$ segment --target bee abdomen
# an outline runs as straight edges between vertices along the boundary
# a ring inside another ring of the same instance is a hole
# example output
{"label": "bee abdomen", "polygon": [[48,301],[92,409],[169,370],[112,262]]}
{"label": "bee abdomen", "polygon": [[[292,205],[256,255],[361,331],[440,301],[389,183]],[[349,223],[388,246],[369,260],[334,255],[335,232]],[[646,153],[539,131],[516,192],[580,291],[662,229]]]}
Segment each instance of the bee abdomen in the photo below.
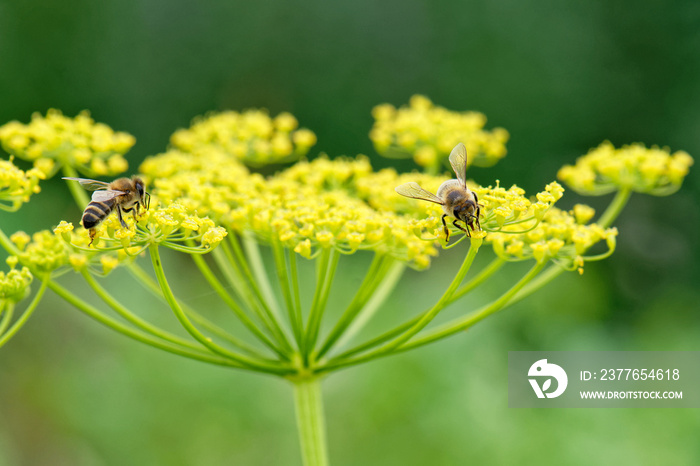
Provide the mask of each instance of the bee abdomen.
{"label": "bee abdomen", "polygon": [[93,201],[89,203],[84,212],[82,218],[83,227],[87,229],[93,228],[106,218],[112,210],[115,202],[112,200],[102,202],[98,201]]}

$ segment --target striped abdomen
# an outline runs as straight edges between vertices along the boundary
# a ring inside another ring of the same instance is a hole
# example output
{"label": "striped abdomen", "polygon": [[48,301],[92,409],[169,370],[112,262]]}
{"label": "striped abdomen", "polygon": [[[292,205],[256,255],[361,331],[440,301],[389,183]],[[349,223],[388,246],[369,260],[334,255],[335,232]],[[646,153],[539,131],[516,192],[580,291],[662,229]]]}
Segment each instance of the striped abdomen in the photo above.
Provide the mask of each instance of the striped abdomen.
{"label": "striped abdomen", "polygon": [[93,228],[103,221],[115,207],[116,199],[115,198],[104,201],[91,201],[86,208],[83,214],[82,219],[83,226],[85,229],[89,229]]}

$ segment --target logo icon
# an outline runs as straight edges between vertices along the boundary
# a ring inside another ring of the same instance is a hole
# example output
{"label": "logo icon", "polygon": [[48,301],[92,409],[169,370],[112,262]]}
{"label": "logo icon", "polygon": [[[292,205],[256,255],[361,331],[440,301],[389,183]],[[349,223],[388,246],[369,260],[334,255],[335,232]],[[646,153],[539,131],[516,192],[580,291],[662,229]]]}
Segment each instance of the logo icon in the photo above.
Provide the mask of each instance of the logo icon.
{"label": "logo icon", "polygon": [[[558,365],[547,362],[547,359],[542,359],[535,362],[530,368],[528,372],[528,377],[547,377],[540,386],[536,378],[530,378],[529,381],[538,398],[555,398],[561,395],[566,389],[568,382],[568,378],[566,372]],[[552,384],[552,377],[557,381],[556,390],[548,392]]]}

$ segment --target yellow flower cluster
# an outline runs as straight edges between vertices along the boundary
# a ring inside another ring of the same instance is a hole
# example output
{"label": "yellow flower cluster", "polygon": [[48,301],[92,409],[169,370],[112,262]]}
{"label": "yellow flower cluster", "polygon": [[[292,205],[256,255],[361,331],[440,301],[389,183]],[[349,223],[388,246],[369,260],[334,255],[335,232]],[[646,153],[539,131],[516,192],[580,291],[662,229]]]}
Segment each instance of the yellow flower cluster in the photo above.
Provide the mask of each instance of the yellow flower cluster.
{"label": "yellow flower cluster", "polygon": [[19,209],[24,202],[28,202],[31,195],[40,192],[39,181],[46,178],[46,174],[40,170],[36,168],[24,171],[15,166],[11,156],[10,160],[0,160],[0,210],[15,211]]}
{"label": "yellow flower cluster", "polygon": [[69,263],[78,270],[90,264],[90,259],[96,254],[111,251],[115,253],[109,260],[102,255],[98,256],[105,274],[115,267],[116,263],[139,254],[151,244],[155,243],[178,250],[194,253],[203,253],[218,245],[227,234],[224,228],[216,226],[213,220],[188,213],[187,209],[179,203],[170,203],[167,207],[153,208],[149,211],[142,212],[136,221],[129,215],[123,217],[128,227],[123,229],[116,215],[110,215],[95,228],[94,242],[91,247],[89,231],[82,228],[76,231],[72,223],[63,221],[52,231],[56,236],[61,238],[70,249]]}
{"label": "yellow flower cluster", "polygon": [[[441,205],[408,198],[398,195],[392,188],[411,181],[415,182],[428,191],[435,193],[440,185],[446,180],[442,177],[416,173],[398,174],[392,169],[385,169],[356,180],[356,195],[363,199],[375,208],[395,212],[413,217],[412,224],[417,234],[422,236],[423,231],[431,232],[436,238],[445,238],[441,219],[443,212]],[[525,197],[525,191],[514,185],[507,190],[497,183],[495,187],[491,186],[479,186],[469,181],[468,188],[477,194],[481,208],[481,216],[480,221],[483,232],[500,232],[506,227],[512,226],[516,231],[528,228],[522,225],[527,223],[531,226],[541,221],[550,208],[562,197],[564,190],[558,183],[553,182],[548,185],[531,200]],[[453,232],[462,233],[452,226],[451,219],[447,225]]]}
{"label": "yellow flower cluster", "polygon": [[509,138],[508,132],[502,128],[495,128],[490,131],[483,129],[487,118],[479,112],[454,112],[435,105],[426,97],[421,95],[415,95],[410,99],[409,106],[397,109],[389,104],[382,104],[374,108],[372,112],[375,122],[370,134],[370,138],[379,154],[388,157],[412,157],[419,166],[433,168],[441,166],[457,143],[464,142],[469,155],[467,163],[479,166],[491,166],[507,154],[505,145]]}
{"label": "yellow flower cluster", "polygon": [[[140,168],[153,183],[153,194],[165,204],[175,202],[188,212],[211,217],[215,222],[239,233],[253,232],[263,243],[278,242],[305,257],[312,257],[322,248],[332,247],[345,254],[368,248],[388,254],[417,268],[426,268],[437,251],[435,240],[445,237],[441,220],[442,210],[439,205],[402,197],[393,190],[396,186],[409,181],[416,181],[428,190],[436,191],[445,178],[421,174],[398,174],[392,168],[374,172],[366,157],[332,160],[322,157],[310,162],[304,160],[268,179],[249,172],[229,155],[215,149],[206,151],[202,148],[198,153],[190,154],[174,150],[149,159]],[[531,200],[525,197],[524,191],[516,186],[510,188],[470,186],[478,195],[482,206],[482,227],[485,232],[499,232],[509,226],[521,231],[536,225],[564,192],[558,183],[552,183]],[[432,233],[432,237],[422,238],[425,231]]]}
{"label": "yellow flower cluster", "polygon": [[507,225],[521,224],[527,221],[539,222],[548,210],[563,196],[564,189],[558,183],[553,182],[545,186],[545,190],[537,194],[532,201],[524,197],[525,191],[515,185],[506,190],[497,183],[495,187],[486,187],[474,186],[470,188],[478,195],[479,201],[483,206],[484,219],[481,223],[483,228],[488,231],[500,231]]}
{"label": "yellow flower cluster", "polygon": [[89,267],[94,272],[100,274],[107,274],[119,264],[127,255],[123,250],[105,252],[94,249],[90,250],[69,245],[72,238],[73,224],[62,221],[52,232],[45,230],[36,233],[31,237],[23,232],[18,232],[11,236],[11,240],[20,251],[19,258],[24,265],[28,266],[37,273],[46,274],[56,271],[65,266],[69,266],[78,271]]}
{"label": "yellow flower cluster", "polygon": [[27,294],[29,290],[29,286],[34,278],[27,267],[23,267],[20,269],[15,269],[18,259],[14,256],[10,256],[7,261],[11,265],[11,270],[7,273],[0,271],[0,304],[4,301],[17,302],[23,299]]}
{"label": "yellow flower cluster", "polygon": [[485,240],[491,243],[496,254],[503,259],[511,261],[519,261],[533,258],[539,262],[551,259],[562,261],[564,265],[576,264],[580,268],[583,264],[583,254],[599,241],[606,240],[610,254],[614,251],[617,232],[615,228],[605,229],[596,224],[585,224],[593,215],[592,208],[579,205],[570,212],[563,211],[553,207],[547,210],[542,220],[538,222],[534,219],[518,224],[505,225],[500,231],[489,233]]}
{"label": "yellow flower cluster", "polygon": [[202,148],[217,148],[252,166],[260,166],[272,163],[284,163],[295,160],[304,155],[316,142],[316,135],[308,129],[297,129],[298,123],[295,117],[286,111],[272,118],[264,110],[249,110],[241,113],[230,111],[214,114],[195,120],[190,128],[176,131],[171,138],[172,147],[184,152],[192,152]]}
{"label": "yellow flower cluster", "polygon": [[48,230],[44,230],[33,234],[31,238],[25,232],[18,232],[12,235],[10,239],[20,251],[19,258],[22,264],[26,265],[37,274],[47,274],[69,263],[69,255],[64,243],[61,239],[55,236]]}
{"label": "yellow flower cluster", "polygon": [[[322,157],[310,162],[304,160],[268,178],[250,172],[242,162],[254,165],[286,161],[306,153],[316,140],[309,130],[298,129],[297,120],[287,112],[272,118],[264,111],[252,110],[244,112],[224,112],[196,120],[189,129],[177,131],[170,140],[175,148],[147,160],[140,166],[153,197],[152,208],[136,218],[126,215],[127,229],[111,214],[96,228],[92,247],[89,232],[62,221],[53,232],[38,232],[32,239],[19,233],[12,238],[22,252],[21,261],[35,271],[51,271],[68,264],[76,269],[99,266],[104,274],[154,243],[190,253],[204,253],[219,244],[229,232],[255,235],[261,242],[278,243],[308,258],[329,247],[345,253],[372,249],[424,269],[437,252],[437,240],[445,244],[441,205],[399,196],[393,188],[411,181],[434,193],[446,178],[424,174],[398,174],[393,168],[374,172],[367,157],[332,160]],[[595,212],[583,204],[566,213],[552,207],[564,194],[559,183],[551,183],[530,199],[520,187],[480,186],[470,182],[468,187],[479,196],[481,230],[471,234],[487,238],[498,255],[508,260],[578,260],[594,244],[605,239],[613,249],[615,232],[588,223]],[[0,128],[0,140],[9,152],[36,162],[34,169],[25,173],[13,166],[2,174],[0,182],[13,189],[0,190],[2,194],[22,197],[37,190],[38,180],[64,163],[91,173],[109,174],[127,168],[121,156],[133,143],[133,138],[95,122],[84,112],[71,120],[52,110],[44,117],[36,114],[28,126],[15,122]],[[490,164],[504,156],[508,133],[501,129],[484,131],[485,117],[477,112],[457,113],[433,105],[425,96],[413,96],[408,107],[397,109],[384,103],[373,110],[376,123],[371,135],[379,151],[401,151],[414,154],[421,165],[439,168],[457,142],[464,141],[469,151],[469,163]],[[559,175],[580,190],[601,190],[617,184],[655,192],[679,185],[692,163],[690,155],[636,145],[616,149],[607,142],[578,161],[576,167],[564,167]],[[460,233],[449,221],[450,230]]]}
{"label": "yellow flower cluster", "polygon": [[679,189],[693,162],[693,158],[683,150],[671,154],[668,148],[653,147],[648,149],[642,144],[631,144],[617,149],[607,140],[586,155],[578,158],[575,165],[566,165],[560,169],[558,177],[577,192],[586,195],[600,195],[609,193],[622,188],[655,195],[664,195],[671,194]]}
{"label": "yellow flower cluster", "polygon": [[33,162],[35,167],[51,177],[62,165],[73,167],[85,176],[92,177],[114,175],[124,172],[129,168],[123,156],[135,143],[134,137],[126,133],[113,131],[109,126],[94,121],[85,110],[74,118],[65,117],[59,110],[49,110],[46,116],[37,113],[33,114],[30,124],[25,124],[15,121],[6,124],[0,128],[0,142],[5,151],[22,159]]}
{"label": "yellow flower cluster", "polygon": [[188,211],[219,221],[221,216],[249,197],[249,193],[256,193],[264,182],[263,176],[250,174],[247,168],[230,155],[217,148],[203,146],[189,153],[173,150],[145,160],[140,168],[161,204],[166,205],[176,201]]}
{"label": "yellow flower cluster", "polygon": [[[174,150],[145,161],[141,168],[146,176],[153,179],[154,193],[163,203],[176,202],[185,207],[188,212],[204,213],[232,231],[252,233],[260,240],[267,243],[275,241],[307,258],[314,256],[322,248],[334,248],[342,253],[351,253],[357,250],[370,249],[386,253],[405,261],[418,268],[428,267],[431,256],[437,253],[434,245],[416,238],[412,233],[411,218],[386,209],[379,209],[357,196],[357,182],[371,176],[372,170],[366,158],[331,161],[323,157],[311,162],[302,161],[270,178],[266,179],[257,174],[251,174],[232,157],[217,151],[209,151],[207,158]],[[390,189],[388,195],[395,195]]]}

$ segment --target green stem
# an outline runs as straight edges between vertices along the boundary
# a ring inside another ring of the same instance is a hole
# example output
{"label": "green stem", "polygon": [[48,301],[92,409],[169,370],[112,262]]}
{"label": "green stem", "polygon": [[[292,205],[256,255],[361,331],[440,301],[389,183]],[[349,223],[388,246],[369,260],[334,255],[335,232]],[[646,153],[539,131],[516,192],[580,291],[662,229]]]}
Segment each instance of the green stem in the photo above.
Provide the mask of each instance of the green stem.
{"label": "green stem", "polygon": [[[21,329],[31,316],[42,298],[47,287],[48,280],[44,280],[34,298],[17,321],[2,335],[0,331],[0,348]],[[8,312],[10,317],[12,313],[12,307],[11,307],[5,311]],[[3,328],[5,323],[3,320]]]}
{"label": "green stem", "polygon": [[97,282],[87,270],[82,270],[81,274],[89,285],[94,291],[105,303],[126,320],[142,330],[152,335],[175,344],[192,349],[200,350],[202,346],[192,344],[191,342],[171,334],[145,321],[131,312],[120,303],[102,287]]}
{"label": "green stem", "polygon": [[456,319],[441,326],[424,336],[408,343],[399,349],[401,351],[407,350],[430,343],[437,340],[467,329],[487,317],[511,304],[511,298],[537,275],[544,267],[547,262],[536,263],[515,285],[514,285],[504,294],[496,300],[467,316]]}
{"label": "green stem", "polygon": [[349,307],[354,312],[349,317],[348,321],[341,329],[336,340],[331,340],[330,335],[319,354],[319,358],[331,350],[334,344],[340,348],[349,341],[366,325],[396,286],[406,267],[405,263],[387,258],[382,271],[373,276],[371,271],[367,273],[367,277],[375,282],[375,285],[370,288],[357,304],[357,308],[353,309]]}
{"label": "green stem", "polygon": [[337,342],[337,346],[342,347],[348,342],[360,331],[361,331],[388,297],[392,293],[406,268],[406,263],[396,261],[391,266],[383,281],[375,291],[373,295],[360,311],[355,319]]}
{"label": "green stem", "polygon": [[24,198],[17,196],[12,196],[4,198],[0,202],[0,210],[8,212],[15,212],[19,210],[24,202]]}
{"label": "green stem", "polygon": [[[274,293],[261,255],[259,246],[252,233],[248,232],[243,234],[242,238],[243,244],[253,272],[257,286],[259,295],[261,294],[267,304],[276,322],[281,322],[280,306]],[[232,236],[231,241],[236,241]]]}
{"label": "green stem", "polygon": [[489,278],[503,266],[506,261],[500,257],[496,257],[488,266],[483,269],[472,279],[456,291],[450,299],[450,303],[457,300],[477,287]]}
{"label": "green stem", "polygon": [[308,362],[311,353],[316,343],[322,319],[337,266],[340,254],[332,248],[325,248],[322,252],[317,264],[317,272],[316,276],[317,280],[314,296],[311,307],[303,340],[302,354],[304,361]]}
{"label": "green stem", "polygon": [[[239,264],[233,256],[226,242],[222,242],[221,247],[216,249],[212,252],[212,256],[226,278],[229,284],[235,289],[237,294],[245,301],[249,308],[253,310],[258,317],[260,321],[280,345],[283,352],[287,353],[291,353],[291,347],[279,323],[275,318],[266,302],[258,290],[255,284],[255,279],[246,265],[244,257],[239,260],[243,261]],[[246,280],[248,284],[246,287]]]}
{"label": "green stem", "polygon": [[542,273],[531,282],[525,286],[514,295],[508,305],[518,302],[532,294],[549,283],[565,271],[564,267],[554,264],[552,264]]}
{"label": "green stem", "polygon": [[10,255],[20,256],[21,252],[14,244],[4,233],[0,227],[0,243],[3,247],[8,253]]}
{"label": "green stem", "polygon": [[[420,314],[398,326],[364,343],[342,353],[336,356],[336,359],[345,359],[353,355],[364,352],[394,338],[413,326],[420,320]],[[449,301],[451,303],[457,300],[475,288],[486,280],[498,270],[506,261],[500,258],[496,258],[476,276],[457,290]],[[359,323],[362,319],[358,318],[344,335],[338,346],[343,346],[346,341],[349,341],[351,335],[355,333],[354,325]],[[393,282],[391,289],[396,285]]]}
{"label": "green stem", "polygon": [[416,322],[396,338],[388,343],[370,352],[349,361],[342,361],[336,357],[323,367],[324,370],[331,368],[364,362],[392,352],[396,349],[400,347],[428,325],[437,315],[450,301],[453,295],[469,270],[472,263],[483,241],[483,238],[472,238],[470,248],[462,265],[450,285],[435,305],[419,317]]}
{"label": "green stem", "polygon": [[204,277],[219,296],[236,315],[244,326],[264,344],[282,358],[288,361],[288,356],[280,349],[277,346],[250,318],[227,291],[206,263],[203,257],[197,255],[192,257],[195,263]]}
{"label": "green stem", "polygon": [[[186,304],[181,303],[181,307],[185,312],[194,322],[213,334],[227,341],[233,346],[251,355],[266,360],[267,356],[261,353],[256,349],[230,334],[226,331],[209,320]],[[128,264],[129,270],[137,280],[141,284],[156,297],[165,303],[165,299],[158,284],[138,265],[134,261]]]}
{"label": "green stem", "polygon": [[304,466],[325,466],[329,465],[327,451],[325,422],[323,410],[320,379],[314,378],[294,381],[294,391],[295,409],[303,462]]}
{"label": "green stem", "polygon": [[[238,255],[242,258],[247,257],[252,271],[252,287],[256,295],[260,301],[268,317],[271,321],[275,330],[275,333],[284,348],[291,352],[292,348],[289,335],[288,328],[283,325],[278,301],[272,288],[260,251],[259,246],[252,233],[248,232],[242,235],[242,241],[246,253],[244,256],[239,249]],[[232,234],[229,240],[235,249],[240,247]],[[249,276],[251,271],[247,269],[245,261],[242,262]]]}
{"label": "green stem", "polygon": [[157,244],[152,244],[149,249],[156,277],[165,298],[177,318],[188,333],[195,339],[201,343],[211,351],[234,361],[247,367],[279,374],[289,373],[291,371],[278,364],[273,364],[233,352],[212,342],[211,339],[206,337],[195,328],[185,314],[174,296],[165,276],[160,257]]}
{"label": "green stem", "polygon": [[[67,180],[66,182],[71,193],[79,208],[83,209],[89,204],[90,198],[85,190],[78,182],[72,181]],[[67,165],[63,165],[62,170],[64,177],[71,177],[75,178],[80,176],[79,175],[74,167]]]}
{"label": "green stem", "polygon": [[[247,247],[248,255],[244,254],[233,232],[229,232],[228,240],[222,243],[222,248],[227,259],[226,263],[221,263],[221,256],[216,263],[221,267],[231,284],[244,299],[248,301],[250,308],[257,307],[259,313],[261,309],[265,314],[261,319],[267,320],[269,328],[276,327],[281,331],[279,313],[274,311],[272,307],[277,306],[276,299],[267,283],[268,291],[261,291],[261,287],[265,288],[262,282],[267,282],[267,278],[257,245]],[[246,287],[243,281],[248,282]],[[234,279],[236,283],[230,282]],[[238,278],[233,278],[234,274]]]}
{"label": "green stem", "polygon": [[370,298],[373,292],[379,285],[388,270],[386,256],[376,252],[363,281],[358,288],[354,297],[333,328],[316,356],[320,358],[325,354],[340,337],[347,328],[353,321],[359,312]]}
{"label": "green stem", "polygon": [[467,329],[492,314],[506,307],[510,304],[510,300],[518,291],[535,277],[544,267],[546,262],[535,264],[516,284],[503,295],[496,300],[467,316],[456,319],[441,326],[421,337],[406,343],[395,349],[391,352],[375,353],[375,352],[353,359],[344,359],[336,358],[321,368],[318,372],[325,372],[358,364],[367,360],[409,350],[432,342],[446,337]]}
{"label": "green stem", "polygon": [[396,337],[414,326],[420,319],[422,315],[418,315],[413,318],[394,328],[368,341],[346,351],[334,357],[333,360],[343,360],[348,358],[353,355],[364,352]]}
{"label": "green stem", "polygon": [[212,355],[206,352],[189,350],[183,348],[151,337],[144,333],[133,329],[117,321],[102,314],[99,310],[80,299],[56,283],[52,281],[47,286],[59,296],[82,312],[106,326],[126,336],[146,344],[166,351],[175,354],[193,359],[218,365],[240,368],[244,366],[227,359]]}
{"label": "green stem", "polygon": [[289,320],[297,346],[300,350],[302,344],[303,324],[301,314],[296,306],[293,289],[293,284],[290,276],[286,250],[282,245],[279,240],[273,238],[272,245],[273,253],[279,285],[284,298]]}
{"label": "green stem", "polygon": [[297,255],[295,252],[290,250],[288,254],[291,285],[293,296],[295,312],[295,318],[299,322],[300,328],[303,328],[303,320],[301,300],[298,274]]}
{"label": "green stem", "polygon": [[[527,297],[549,283],[564,272],[566,269],[558,265],[553,264],[539,276],[516,294],[509,304],[517,302]],[[623,188],[618,190],[612,202],[608,206],[596,223],[604,228],[609,228],[617,218],[625,206],[630,197],[632,192],[631,188]]]}
{"label": "green stem", "polygon": [[596,223],[604,228],[610,227],[615,220],[617,218],[629,199],[632,192],[631,188],[621,188],[616,194],[611,204],[607,207],[605,211],[597,221]]}
{"label": "green stem", "polygon": [[12,319],[14,311],[14,307],[15,307],[14,303],[8,301],[5,303],[7,307],[4,307],[2,302],[0,302],[0,315],[2,315],[2,321],[0,321],[0,338],[7,329]]}

